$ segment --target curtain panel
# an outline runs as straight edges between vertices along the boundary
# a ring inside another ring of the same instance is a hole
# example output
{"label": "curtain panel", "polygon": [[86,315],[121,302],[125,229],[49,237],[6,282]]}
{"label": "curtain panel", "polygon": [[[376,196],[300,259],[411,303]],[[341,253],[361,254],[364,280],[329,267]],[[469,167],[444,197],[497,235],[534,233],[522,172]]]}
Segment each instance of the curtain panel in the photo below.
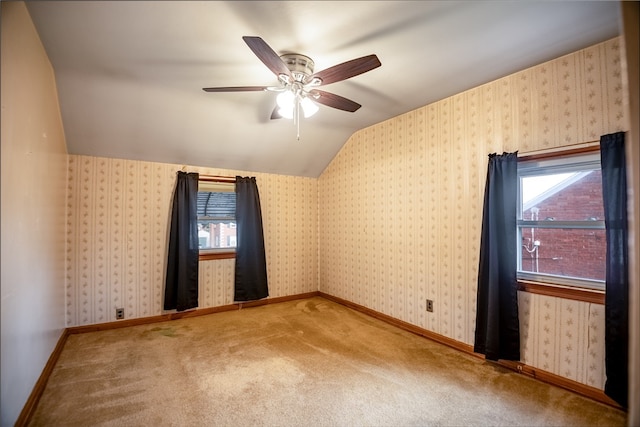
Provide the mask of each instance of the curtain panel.
{"label": "curtain panel", "polygon": [[178,171],[174,194],[169,237],[164,306],[164,310],[171,310],[184,311],[198,306],[198,279],[199,257],[199,246],[197,224],[197,199],[199,174]]}
{"label": "curtain panel", "polygon": [[236,176],[236,211],[237,239],[235,271],[234,301],[239,302],[258,300],[269,296],[268,287],[266,261],[260,199],[255,177],[244,177]]}
{"label": "curtain panel", "polygon": [[520,342],[517,297],[517,227],[516,223],[518,179],[517,174],[517,151],[516,153],[490,154],[489,159],[484,199],[477,295],[477,306],[474,351],[485,355],[486,360],[520,360]]}
{"label": "curtain panel", "polygon": [[628,402],[628,335],[629,279],[627,201],[627,180],[625,150],[625,133],[619,132],[602,136],[600,143],[603,197],[606,235],[606,269],[605,284],[606,288],[605,307],[605,368],[606,372],[605,393],[626,409]]}

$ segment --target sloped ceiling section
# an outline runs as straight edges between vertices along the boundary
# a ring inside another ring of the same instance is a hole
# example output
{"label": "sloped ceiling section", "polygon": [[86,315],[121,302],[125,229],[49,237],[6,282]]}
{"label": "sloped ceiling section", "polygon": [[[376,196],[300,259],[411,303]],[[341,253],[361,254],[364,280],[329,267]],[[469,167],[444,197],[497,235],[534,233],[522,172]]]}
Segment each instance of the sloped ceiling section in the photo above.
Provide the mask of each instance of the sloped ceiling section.
{"label": "sloped ceiling section", "polygon": [[[225,2],[211,1],[30,1],[26,4],[55,70],[69,153],[312,177],[318,177],[354,131],[534,65],[619,35],[619,3],[611,1],[546,1],[542,2],[466,1]],[[289,119],[270,120],[276,94],[268,92],[205,93],[203,87],[277,85],[277,79],[244,43],[242,36],[260,36],[279,54],[296,51],[314,59],[316,71],[365,55],[376,54],[383,66],[347,80],[327,85],[323,89],[355,101],[363,106],[353,114],[320,105],[320,112],[300,123],[300,139],[296,140],[296,128]]]}

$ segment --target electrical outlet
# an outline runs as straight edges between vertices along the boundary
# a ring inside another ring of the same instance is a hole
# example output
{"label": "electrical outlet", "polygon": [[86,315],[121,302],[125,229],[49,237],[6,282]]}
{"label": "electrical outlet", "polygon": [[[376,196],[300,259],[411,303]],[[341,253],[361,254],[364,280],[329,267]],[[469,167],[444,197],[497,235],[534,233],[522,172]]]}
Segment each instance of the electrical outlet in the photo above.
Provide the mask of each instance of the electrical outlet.
{"label": "electrical outlet", "polygon": [[426,302],[426,311],[431,312],[433,312],[433,300],[427,299]]}
{"label": "electrical outlet", "polygon": [[116,308],[116,319],[124,319],[124,308]]}

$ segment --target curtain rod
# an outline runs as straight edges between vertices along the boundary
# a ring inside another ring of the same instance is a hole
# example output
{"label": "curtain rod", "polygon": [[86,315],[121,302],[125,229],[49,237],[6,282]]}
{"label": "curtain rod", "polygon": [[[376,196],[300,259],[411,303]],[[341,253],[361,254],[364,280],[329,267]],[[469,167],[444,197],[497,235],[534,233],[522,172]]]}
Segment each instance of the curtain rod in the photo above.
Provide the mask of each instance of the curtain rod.
{"label": "curtain rod", "polygon": [[[222,182],[235,183],[237,178],[230,176],[216,175],[200,174],[199,175],[199,180],[201,181],[216,182]],[[187,166],[183,165],[181,169],[182,172],[187,172]]]}
{"label": "curtain rod", "polygon": [[212,175],[200,174],[199,176],[199,180],[203,181],[218,182],[231,182],[235,183],[236,182],[236,178],[235,177],[216,175]]}
{"label": "curtain rod", "polygon": [[594,141],[590,141],[571,144],[562,146],[530,151],[518,152],[519,156],[524,157],[533,157],[535,156],[549,154],[561,151],[566,151],[569,149],[573,150],[586,149],[590,149],[595,147],[599,145],[600,141],[595,139]]}

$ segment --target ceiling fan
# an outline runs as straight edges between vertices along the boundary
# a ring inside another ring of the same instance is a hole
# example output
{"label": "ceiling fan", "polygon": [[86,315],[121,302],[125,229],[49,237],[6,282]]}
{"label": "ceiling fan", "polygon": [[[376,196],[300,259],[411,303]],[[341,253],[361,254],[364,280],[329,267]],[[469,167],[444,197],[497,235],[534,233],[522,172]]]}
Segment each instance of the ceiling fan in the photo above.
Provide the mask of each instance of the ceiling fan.
{"label": "ceiling fan", "polygon": [[271,115],[271,119],[284,118],[293,118],[295,123],[299,125],[300,109],[306,118],[316,112],[318,108],[317,103],[348,112],[354,112],[362,106],[353,101],[338,95],[318,89],[318,87],[345,80],[382,66],[376,55],[370,55],[348,61],[314,73],[314,63],[312,59],[305,55],[294,53],[279,55],[260,37],[250,36],[244,36],[243,40],[260,60],[276,75],[281,85],[277,86],[251,86],[202,88],[207,92],[226,92],[267,91],[280,92],[277,99],[278,104]]}

